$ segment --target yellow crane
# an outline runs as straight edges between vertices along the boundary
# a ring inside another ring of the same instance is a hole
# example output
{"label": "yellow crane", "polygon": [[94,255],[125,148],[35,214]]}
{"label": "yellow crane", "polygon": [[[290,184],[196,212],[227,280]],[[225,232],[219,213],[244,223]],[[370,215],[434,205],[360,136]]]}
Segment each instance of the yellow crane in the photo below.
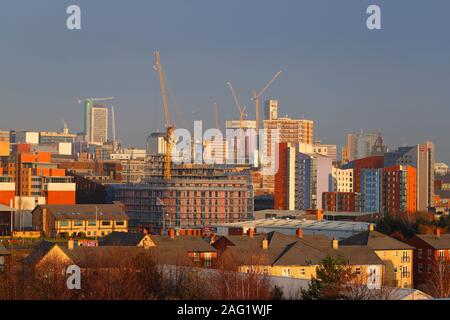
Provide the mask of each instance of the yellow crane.
{"label": "yellow crane", "polygon": [[256,133],[258,136],[259,124],[259,99],[267,90],[277,78],[281,75],[282,71],[278,71],[268,83],[263,87],[257,95],[256,91],[253,91],[253,94],[252,101],[256,102],[255,103],[255,108],[256,128]]}
{"label": "yellow crane", "polygon": [[171,179],[172,175],[171,168],[172,156],[171,152],[173,147],[173,139],[174,125],[171,124],[170,115],[167,87],[164,73],[162,65],[159,51],[154,51],[155,63],[154,68],[157,72],[159,77],[161,98],[162,98],[162,103],[165,115],[167,135],[166,133],[166,155],[164,173],[164,179]]}

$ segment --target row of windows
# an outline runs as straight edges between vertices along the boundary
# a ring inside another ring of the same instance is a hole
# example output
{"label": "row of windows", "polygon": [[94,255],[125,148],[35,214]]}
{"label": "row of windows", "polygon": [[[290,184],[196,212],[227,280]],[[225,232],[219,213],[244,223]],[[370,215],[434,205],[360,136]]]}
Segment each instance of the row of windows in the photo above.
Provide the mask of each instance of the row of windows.
{"label": "row of windows", "polygon": [[[71,220],[61,220],[59,223],[60,227],[69,227],[70,225]],[[73,222],[73,226],[77,227],[81,227],[85,224],[83,220],[76,220],[74,221]],[[101,226],[110,226],[112,225],[112,221],[108,220],[104,220],[102,221],[101,222]],[[97,224],[96,220],[88,220],[87,222],[87,226],[97,226]],[[125,225],[125,221],[120,220],[116,220],[115,223],[116,226],[123,226]]]}

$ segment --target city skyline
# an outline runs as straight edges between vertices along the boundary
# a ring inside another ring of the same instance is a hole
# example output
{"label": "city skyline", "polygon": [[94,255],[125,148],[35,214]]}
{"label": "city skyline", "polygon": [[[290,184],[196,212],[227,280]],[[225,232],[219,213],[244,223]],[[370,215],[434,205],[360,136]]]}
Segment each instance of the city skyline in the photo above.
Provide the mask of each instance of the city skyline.
{"label": "city skyline", "polygon": [[[152,51],[160,49],[167,76],[168,85],[179,106],[171,105],[173,117],[178,127],[192,126],[192,120],[204,120],[205,126],[214,127],[214,101],[219,104],[221,124],[239,117],[226,84],[227,80],[232,82],[251,120],[254,116],[254,107],[250,99],[252,90],[261,88],[277,70],[282,69],[283,73],[261,100],[279,99],[280,115],[315,120],[315,137],[325,143],[344,144],[346,133],[362,130],[376,132],[381,129],[387,145],[391,147],[416,144],[428,140],[435,142],[438,162],[450,162],[450,144],[445,141],[446,126],[443,121],[450,112],[447,106],[450,96],[448,90],[450,65],[447,60],[450,46],[441,40],[448,28],[444,23],[445,11],[450,6],[442,1],[432,7],[417,1],[409,1],[406,13],[404,4],[379,1],[383,9],[383,30],[372,34],[364,26],[368,1],[349,1],[344,5],[326,1],[286,1],[278,5],[271,1],[249,1],[244,4],[234,1],[214,5],[201,1],[186,3],[175,1],[169,3],[137,1],[133,7],[116,1],[78,2],[83,11],[83,26],[81,31],[71,32],[57,26],[64,23],[65,2],[49,1],[43,4],[7,1],[0,15],[0,37],[9,34],[8,41],[0,44],[4,57],[0,65],[7,77],[0,77],[0,108],[3,112],[0,128],[24,130],[59,130],[61,117],[67,120],[71,132],[82,131],[82,107],[77,102],[79,98],[114,95],[117,118],[117,136],[126,145],[144,146],[147,133],[163,130],[163,114],[159,94],[158,80],[153,69]],[[271,14],[276,24],[264,23],[271,18]],[[422,21],[415,28],[411,21]]]}

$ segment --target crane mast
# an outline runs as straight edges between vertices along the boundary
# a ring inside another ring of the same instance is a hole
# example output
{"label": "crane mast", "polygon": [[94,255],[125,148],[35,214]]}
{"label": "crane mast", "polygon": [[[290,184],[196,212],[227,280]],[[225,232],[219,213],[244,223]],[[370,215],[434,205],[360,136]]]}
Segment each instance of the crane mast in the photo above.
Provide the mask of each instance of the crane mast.
{"label": "crane mast", "polygon": [[167,90],[165,77],[162,65],[159,51],[154,52],[155,62],[154,68],[157,72],[159,77],[160,87],[160,91],[166,122],[166,155],[164,173],[164,179],[171,179],[172,177],[171,167],[172,157],[173,137],[174,128],[170,120],[170,112],[168,98],[168,94]]}
{"label": "crane mast", "polygon": [[269,82],[265,85],[257,95],[256,91],[253,91],[253,96],[252,100],[255,101],[255,110],[256,126],[256,130],[258,135],[259,125],[259,99],[268,89],[277,78],[281,75],[282,71],[281,70],[277,72]]}

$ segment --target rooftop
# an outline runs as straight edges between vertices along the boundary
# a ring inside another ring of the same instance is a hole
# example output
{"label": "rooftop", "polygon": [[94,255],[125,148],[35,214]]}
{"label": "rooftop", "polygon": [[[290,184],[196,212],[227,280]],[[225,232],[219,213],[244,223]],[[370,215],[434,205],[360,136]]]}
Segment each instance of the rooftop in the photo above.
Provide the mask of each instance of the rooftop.
{"label": "rooftop", "polygon": [[428,244],[434,248],[440,250],[445,250],[450,249],[450,234],[442,234],[438,237],[437,235],[432,234],[429,234],[425,235],[417,235],[417,237],[421,239]]}
{"label": "rooftop", "polygon": [[370,223],[360,222],[338,221],[333,221],[323,220],[319,221],[315,220],[297,219],[257,219],[259,220],[254,220],[242,222],[218,224],[214,225],[214,227],[226,227],[231,228],[235,227],[248,228],[272,228],[295,229],[300,228],[306,230],[311,230],[356,231],[365,231],[369,229]]}
{"label": "rooftop", "polygon": [[[328,255],[335,257],[342,256],[352,265],[379,265],[383,264],[380,258],[374,253],[372,249],[366,246],[340,246],[336,249],[332,248],[330,240],[322,236],[307,236],[305,235],[301,237],[285,235],[277,232],[272,232],[266,235],[256,235],[252,238],[245,236],[223,236],[234,245],[229,246],[225,252],[233,257],[237,263],[245,265],[246,264],[276,265],[283,266],[296,265],[303,266],[318,265]],[[262,243],[264,239],[268,239],[268,245],[267,250],[263,248]],[[253,261],[256,257],[257,262]]]}
{"label": "rooftop", "polygon": [[364,231],[366,232],[359,233],[341,241],[341,245],[350,246],[368,246],[375,250],[411,250],[415,248],[407,244],[377,231]]}
{"label": "rooftop", "polygon": [[114,204],[87,204],[65,205],[41,205],[36,208],[33,212],[39,208],[46,209],[53,215],[56,220],[86,220],[90,219],[107,220],[118,219],[125,220],[129,220],[128,216],[124,212],[124,206],[118,202]]}

